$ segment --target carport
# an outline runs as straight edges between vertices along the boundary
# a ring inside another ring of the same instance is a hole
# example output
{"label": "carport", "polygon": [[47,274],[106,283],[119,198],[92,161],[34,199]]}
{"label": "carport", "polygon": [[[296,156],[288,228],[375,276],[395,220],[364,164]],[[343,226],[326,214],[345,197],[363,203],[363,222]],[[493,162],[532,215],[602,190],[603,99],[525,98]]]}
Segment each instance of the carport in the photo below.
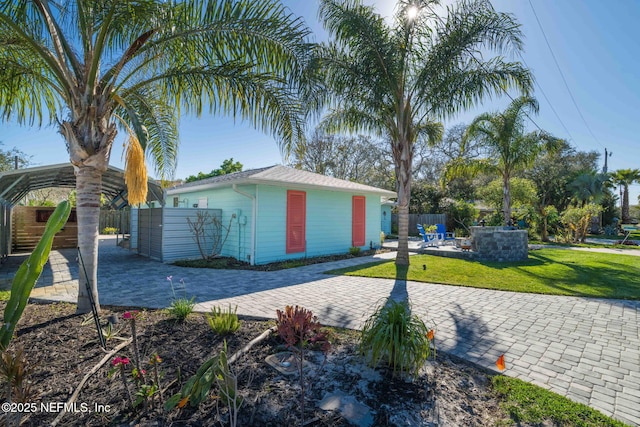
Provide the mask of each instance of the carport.
{"label": "carport", "polygon": [[[76,179],[73,165],[69,163],[53,165],[12,170],[0,173],[0,257],[3,259],[11,253],[11,247],[12,235],[11,231],[12,217],[12,210],[29,191],[52,187],[59,187],[76,188]],[[109,200],[114,209],[121,209],[128,206],[126,185],[124,179],[124,171],[110,165],[102,178],[102,192]],[[162,202],[162,190],[159,184],[153,180],[148,179],[148,188],[147,203],[154,201]]]}

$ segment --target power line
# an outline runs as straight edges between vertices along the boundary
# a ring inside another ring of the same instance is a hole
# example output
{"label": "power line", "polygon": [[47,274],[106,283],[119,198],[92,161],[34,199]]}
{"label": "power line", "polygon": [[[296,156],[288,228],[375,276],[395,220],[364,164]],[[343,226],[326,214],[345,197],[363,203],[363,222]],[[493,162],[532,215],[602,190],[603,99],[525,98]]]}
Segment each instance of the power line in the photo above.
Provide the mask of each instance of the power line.
{"label": "power line", "polygon": [[[562,120],[544,91],[541,85],[536,81],[535,82],[536,86],[537,86],[554,114],[565,131],[568,135],[570,139],[571,140],[575,141],[567,127]],[[530,68],[522,56],[521,54],[520,57],[525,66],[529,69],[531,69]]]}
{"label": "power line", "polygon": [[[471,59],[477,63],[484,71],[487,71],[485,65],[479,60],[475,57],[474,52],[469,50],[465,48]],[[537,129],[541,132],[545,132],[526,111],[522,110],[525,115]],[[443,20],[428,4],[426,7],[431,11],[441,24],[446,24]],[[509,93],[505,87],[504,89],[504,93],[512,102],[516,100]],[[572,136],[569,134],[570,138]]]}
{"label": "power line", "polygon": [[559,64],[543,28],[531,0],[527,0],[532,10],[537,23],[541,31],[547,46],[550,52],[554,62],[561,76],[563,82],[567,90],[574,105],[587,129],[595,141],[600,145],[604,147],[597,138],[589,126],[580,109],[575,99]]}

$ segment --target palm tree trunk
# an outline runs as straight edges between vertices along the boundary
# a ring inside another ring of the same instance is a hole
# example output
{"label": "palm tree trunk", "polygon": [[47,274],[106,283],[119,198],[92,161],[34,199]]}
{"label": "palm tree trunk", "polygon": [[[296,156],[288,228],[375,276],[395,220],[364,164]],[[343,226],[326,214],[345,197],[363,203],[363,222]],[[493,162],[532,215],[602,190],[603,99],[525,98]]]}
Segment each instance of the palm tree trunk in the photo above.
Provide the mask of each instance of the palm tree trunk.
{"label": "palm tree trunk", "polygon": [[91,311],[91,306],[86,284],[89,283],[97,310],[100,311],[97,286],[98,246],[98,237],[102,172],[92,166],[76,167],[77,212],[78,230],[78,245],[84,264],[84,270],[80,264],[79,273],[79,283],[77,309],[77,313],[85,313]]}
{"label": "palm tree trunk", "polygon": [[622,223],[629,223],[630,221],[629,196],[628,185],[624,185],[623,194],[622,207],[621,211]]}
{"label": "palm tree trunk", "polygon": [[546,242],[550,241],[549,240],[548,233],[548,214],[545,208],[544,207],[540,209],[540,214],[542,218],[541,237],[541,241]]}
{"label": "palm tree trunk", "polygon": [[504,223],[508,226],[511,220],[511,207],[510,184],[510,178],[506,174],[503,178],[503,205]]}
{"label": "palm tree trunk", "polygon": [[410,265],[408,246],[409,207],[411,187],[411,175],[412,159],[410,143],[406,141],[400,145],[399,155],[395,158],[398,199],[398,249],[395,264],[405,266]]}

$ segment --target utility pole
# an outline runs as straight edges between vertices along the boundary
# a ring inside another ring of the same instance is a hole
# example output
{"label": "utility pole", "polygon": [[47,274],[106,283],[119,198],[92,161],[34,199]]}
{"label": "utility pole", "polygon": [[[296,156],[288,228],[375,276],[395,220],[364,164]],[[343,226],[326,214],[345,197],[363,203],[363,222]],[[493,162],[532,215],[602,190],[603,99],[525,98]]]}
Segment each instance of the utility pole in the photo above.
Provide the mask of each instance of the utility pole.
{"label": "utility pole", "polygon": [[603,173],[606,174],[608,170],[607,164],[608,158],[609,157],[612,155],[612,152],[608,152],[607,148],[605,148],[604,164],[603,169]]}

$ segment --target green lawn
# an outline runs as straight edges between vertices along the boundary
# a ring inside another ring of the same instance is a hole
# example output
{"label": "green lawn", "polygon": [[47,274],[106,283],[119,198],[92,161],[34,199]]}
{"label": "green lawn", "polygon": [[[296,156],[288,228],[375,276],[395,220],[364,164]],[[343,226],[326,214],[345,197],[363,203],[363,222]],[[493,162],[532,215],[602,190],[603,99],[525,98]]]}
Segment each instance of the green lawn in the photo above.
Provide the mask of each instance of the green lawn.
{"label": "green lawn", "polygon": [[516,425],[524,424],[529,425],[549,425],[549,420],[555,425],[567,426],[602,427],[608,426],[615,427],[622,427],[626,424],[608,417],[597,411],[585,405],[573,402],[566,398],[536,386],[514,378],[499,375],[492,378],[492,384],[495,390],[501,398],[501,406],[509,415]]}
{"label": "green lawn", "polygon": [[526,292],[547,294],[627,299],[640,299],[640,257],[636,256],[590,252],[561,249],[547,248],[529,252],[529,260],[518,262],[479,262],[428,255],[418,255],[410,257],[411,263],[408,269],[397,269],[393,261],[373,263],[327,272],[332,274],[384,278],[404,278],[408,280],[520,292]]}

